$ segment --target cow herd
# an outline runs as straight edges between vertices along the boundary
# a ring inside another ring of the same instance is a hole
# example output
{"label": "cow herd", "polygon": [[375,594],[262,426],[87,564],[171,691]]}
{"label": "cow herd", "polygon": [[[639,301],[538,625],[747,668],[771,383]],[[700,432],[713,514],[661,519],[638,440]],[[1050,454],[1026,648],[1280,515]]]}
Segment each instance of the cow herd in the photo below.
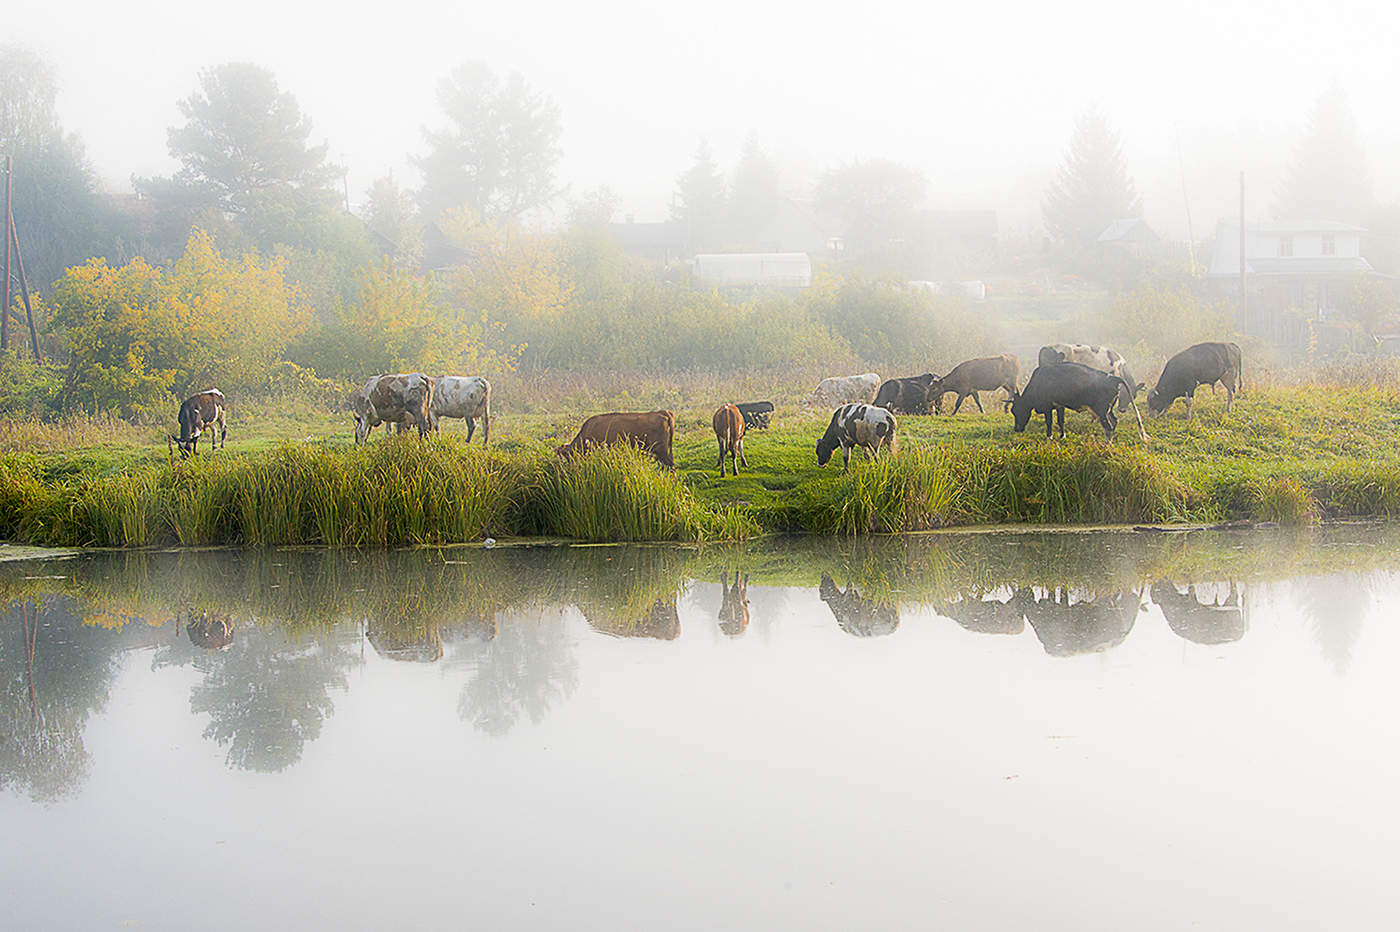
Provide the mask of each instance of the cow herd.
{"label": "cow herd", "polygon": [[[894,414],[941,413],[945,396],[957,395],[951,414],[956,415],[967,397],[983,412],[980,392],[1005,391],[1004,409],[1012,412],[1014,432],[1024,432],[1033,414],[1043,415],[1047,437],[1052,436],[1052,417],[1063,438],[1065,410],[1091,411],[1111,440],[1119,414],[1131,407],[1146,384],[1135,381],[1122,355],[1106,347],[1058,343],[1041,347],[1036,366],[1024,388],[1018,387],[1019,360],[1008,354],[966,360],[941,377],[931,373],[882,381],[876,373],[822,379],[808,402],[815,406],[836,407],[825,431],[816,444],[817,465],[825,466],[839,447],[847,471],[852,448],[861,447],[877,460],[881,450],[896,450],[898,425]],[[355,444],[365,444],[373,428],[383,423],[400,431],[416,428],[421,436],[438,429],[441,417],[464,418],[469,443],[480,419],[484,442],[489,443],[491,386],[484,377],[410,373],[373,376],[352,396]],[[1204,342],[1173,355],[1147,398],[1149,414],[1162,415],[1179,397],[1186,400],[1188,424],[1192,419],[1194,394],[1199,385],[1225,386],[1227,412],[1242,384],[1242,356],[1237,343]],[[564,458],[597,447],[621,443],[634,446],[672,469],[675,414],[666,410],[596,414],[586,419],[571,441],[555,449]],[[748,469],[743,443],[747,430],[770,427],[775,405],[766,401],[722,405],[712,416],[721,478],[727,474],[726,457],[736,476],[740,466]],[[169,439],[185,455],[195,454],[203,430],[217,431],[220,446],[226,436],[224,395],[215,388],[189,397],[179,408],[180,434]],[[1138,414],[1139,432],[1147,439]]]}

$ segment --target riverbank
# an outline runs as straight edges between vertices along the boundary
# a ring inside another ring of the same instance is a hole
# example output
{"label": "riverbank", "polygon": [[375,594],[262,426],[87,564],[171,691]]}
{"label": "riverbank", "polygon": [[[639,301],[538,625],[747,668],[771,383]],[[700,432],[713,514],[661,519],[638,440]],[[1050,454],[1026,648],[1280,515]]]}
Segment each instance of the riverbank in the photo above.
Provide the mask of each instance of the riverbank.
{"label": "riverbank", "polygon": [[[902,416],[900,453],[873,463],[855,452],[849,474],[815,465],[814,446],[830,414],[780,407],[772,429],[751,432],[745,443],[751,469],[720,479],[707,406],[677,410],[676,471],[667,471],[629,450],[604,451],[568,462],[552,456],[552,444],[568,435],[569,416],[516,414],[496,418],[492,448],[467,443],[456,425],[430,440],[377,436],[364,449],[351,446],[337,417],[307,426],[326,439],[240,438],[225,451],[180,462],[154,443],[84,442],[60,448],[10,449],[0,454],[0,538],[47,546],[132,546],[213,544],[371,546],[447,543],[497,537],[555,537],[583,540],[717,541],[781,532],[852,535],[992,524],[1162,524],[1242,520],[1305,524],[1327,519],[1400,515],[1400,397],[1388,388],[1260,390],[1240,398],[1233,413],[1204,393],[1189,427],[1179,406],[1164,419],[1148,420],[1149,440],[1141,440],[1129,415],[1109,444],[1089,416],[1070,414],[1068,439],[1047,441],[1036,424],[1019,436],[997,403],[984,414]],[[272,426],[267,435],[286,438],[286,426]]]}

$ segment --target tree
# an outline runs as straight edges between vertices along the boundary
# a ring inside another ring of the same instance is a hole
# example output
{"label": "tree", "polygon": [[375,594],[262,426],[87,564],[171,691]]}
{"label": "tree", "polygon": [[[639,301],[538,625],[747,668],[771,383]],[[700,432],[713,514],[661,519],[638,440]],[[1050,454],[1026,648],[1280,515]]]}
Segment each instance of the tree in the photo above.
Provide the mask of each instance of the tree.
{"label": "tree", "polygon": [[1107,226],[1116,219],[1141,216],[1142,207],[1127,169],[1118,134],[1104,115],[1092,109],[1082,114],[1077,121],[1068,151],[1047,194],[1043,207],[1043,217],[1047,230],[1057,240],[1086,245],[1094,243]]}
{"label": "tree", "polygon": [[55,108],[58,85],[55,70],[51,64],[33,50],[16,43],[0,44],[0,155],[12,154],[21,146],[41,146],[62,136]]}
{"label": "tree", "polygon": [[559,143],[563,128],[557,103],[532,89],[517,72],[510,74],[503,83],[484,62],[465,62],[456,68],[438,84],[437,99],[448,122],[442,131],[424,130],[429,152],[414,160],[424,175],[418,201],[425,221],[433,225],[449,210],[465,207],[484,220],[513,219],[550,204],[558,194],[553,176],[561,154]]}
{"label": "tree", "polygon": [[909,167],[884,159],[874,159],[863,162],[855,161],[827,171],[819,178],[813,193],[813,204],[818,213],[838,223],[849,250],[879,249],[909,235],[917,210],[925,199],[925,181],[921,173]]}
{"label": "tree", "polygon": [[1366,156],[1344,93],[1339,87],[1334,86],[1319,97],[1309,118],[1307,127],[1294,150],[1292,162],[1278,193],[1274,213],[1278,218],[1340,221],[1357,225],[1365,223],[1372,201]]}
{"label": "tree", "polygon": [[137,179],[137,189],[151,195],[160,207],[178,214],[175,232],[193,222],[221,217],[266,252],[276,244],[307,245],[317,243],[340,199],[333,185],[342,170],[325,162],[326,146],[308,145],[312,127],[291,94],[280,90],[271,72],[251,63],[227,63],[201,71],[199,90],[177,104],[187,123],[168,131],[169,152],[183,165],[172,179]]}
{"label": "tree", "polygon": [[0,155],[13,157],[13,211],[20,234],[26,274],[31,290],[44,291],[68,266],[80,263],[101,249],[109,252],[118,236],[117,217],[97,189],[78,137],[63,132],[54,107],[58,83],[53,68],[41,57],[20,45],[0,45]]}
{"label": "tree", "polygon": [[729,224],[732,237],[738,242],[756,245],[765,225],[776,213],[779,201],[778,171],[761,147],[755,134],[751,133],[745,141],[735,168],[729,202]]}
{"label": "tree", "polygon": [[677,178],[671,218],[680,224],[691,252],[718,246],[725,217],[726,205],[725,186],[707,141],[703,139],[698,144],[691,167]]}
{"label": "tree", "polygon": [[398,186],[390,175],[374,180],[370,189],[364,215],[366,228],[374,244],[396,267],[405,268],[415,267],[421,262],[423,251],[423,235],[411,193]]}

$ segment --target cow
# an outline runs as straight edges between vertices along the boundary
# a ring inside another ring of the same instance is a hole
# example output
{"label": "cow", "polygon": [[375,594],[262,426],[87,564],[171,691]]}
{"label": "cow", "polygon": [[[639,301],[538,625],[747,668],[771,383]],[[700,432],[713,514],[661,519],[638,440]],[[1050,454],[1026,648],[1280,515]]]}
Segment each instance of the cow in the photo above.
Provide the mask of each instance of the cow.
{"label": "cow", "polygon": [[922,414],[927,413],[929,385],[938,379],[931,372],[919,376],[887,380],[881,384],[874,401],[875,405],[896,413]]}
{"label": "cow", "polygon": [[[225,648],[232,643],[236,625],[230,615],[216,614],[205,611],[196,616],[191,612],[186,623],[186,634],[193,645],[206,650],[217,650]],[[177,629],[180,620],[177,614]]]}
{"label": "cow", "polygon": [[675,418],[670,410],[658,410],[649,412],[628,412],[597,414],[587,418],[571,442],[560,446],[556,450],[557,455],[568,457],[576,453],[582,453],[593,447],[622,443],[633,445],[652,456],[666,468],[674,468],[672,452]]}
{"label": "cow", "polygon": [[772,401],[759,401],[761,402],[740,403],[736,405],[744,419],[746,430],[765,429],[771,425],[771,417],[775,409]]}
{"label": "cow", "polygon": [[988,634],[1020,634],[1024,628],[1024,614],[1022,604],[1014,598],[1004,601],[996,599],[983,599],[975,594],[968,594],[956,602],[944,603],[938,608],[941,614],[954,620],[967,631]]}
{"label": "cow", "polygon": [[179,436],[171,435],[167,447],[177,444],[183,458],[196,453],[198,442],[204,427],[217,428],[219,436],[210,442],[211,448],[223,448],[226,441],[226,406],[224,394],[217,389],[210,389],[192,396],[184,401],[178,410]]}
{"label": "cow", "polygon": [[1239,641],[1249,629],[1241,603],[1240,594],[1235,583],[1231,582],[1223,598],[1218,597],[1203,602],[1194,584],[1188,586],[1184,594],[1175,585],[1167,580],[1159,580],[1151,585],[1151,600],[1159,606],[1171,629],[1182,638],[1204,645],[1216,645]]}
{"label": "cow", "polygon": [[1057,416],[1060,438],[1064,437],[1064,409],[1092,411],[1103,426],[1106,439],[1111,439],[1118,422],[1113,407],[1124,379],[1077,363],[1058,363],[1036,368],[1023,391],[1013,395],[1011,405],[1016,433],[1024,432],[1032,413],[1044,413],[1047,439],[1052,436],[1052,413]]}
{"label": "cow", "polygon": [[433,379],[430,419],[431,428],[437,431],[439,419],[443,417],[460,418],[465,420],[467,427],[467,442],[471,442],[477,419],[481,418],[483,433],[483,444],[489,444],[490,418],[490,383],[484,377],[476,376],[468,377],[443,375]]}
{"label": "cow", "polygon": [[737,476],[739,465],[748,466],[743,451],[743,438],[745,431],[745,420],[736,405],[726,403],[713,414],[712,423],[719,449],[719,456],[717,464],[720,470],[721,478],[725,477],[725,456],[730,455],[733,465],[733,473]]}
{"label": "cow", "polygon": [[1019,373],[1019,361],[1014,355],[1004,354],[999,356],[977,358],[960,363],[944,377],[933,379],[928,387],[927,396],[928,402],[935,411],[941,411],[942,397],[948,393],[956,393],[958,397],[952,415],[956,414],[966,397],[972,396],[979,412],[985,413],[980,402],[979,391],[993,391],[1001,387],[1007,391],[1009,398],[1016,396]]}
{"label": "cow", "polygon": [[1223,384],[1227,392],[1226,411],[1231,411],[1236,391],[1242,391],[1242,356],[1240,347],[1236,343],[1205,342],[1190,347],[1176,354],[1166,364],[1156,386],[1147,396],[1149,413],[1155,416],[1165,413],[1176,399],[1182,397],[1186,399],[1188,425],[1192,421],[1194,394],[1198,385],[1207,384],[1214,388],[1217,383]]}
{"label": "cow", "polygon": [[830,377],[822,380],[814,391],[810,401],[814,405],[826,407],[858,402],[871,403],[880,384],[880,377],[875,372],[860,375],[841,377]]}
{"label": "cow", "polygon": [[366,442],[373,428],[381,423],[397,424],[406,420],[417,426],[420,437],[426,436],[431,427],[432,381],[423,373],[409,373],[372,376],[353,398],[355,433],[355,444]]}
{"label": "cow", "polygon": [[1123,378],[1125,385],[1119,394],[1117,409],[1119,413],[1125,413],[1136,396],[1146,385],[1134,380],[1122,356],[1110,348],[1085,344],[1055,343],[1040,347],[1038,362],[1041,366],[1064,362],[1076,362]]}
{"label": "cow", "polygon": [[728,581],[727,572],[722,574],[722,602],[718,615],[719,628],[727,637],[737,637],[742,635],[747,628],[750,620],[750,614],[746,591],[749,578],[748,574],[740,575],[737,570],[732,588]]}
{"label": "cow", "polygon": [[819,585],[819,598],[829,606],[842,630],[849,634],[859,637],[884,636],[892,633],[898,628],[899,620],[898,610],[892,603],[864,598],[852,583],[843,592],[829,574],[823,573]]}
{"label": "cow", "polygon": [[835,410],[824,436],[816,442],[817,464],[824,467],[835,450],[839,445],[843,455],[843,473],[849,470],[849,455],[852,447],[861,446],[867,449],[872,457],[878,459],[879,448],[887,445],[892,453],[896,451],[897,445],[896,433],[897,423],[894,415],[885,409],[866,404],[849,404]]}

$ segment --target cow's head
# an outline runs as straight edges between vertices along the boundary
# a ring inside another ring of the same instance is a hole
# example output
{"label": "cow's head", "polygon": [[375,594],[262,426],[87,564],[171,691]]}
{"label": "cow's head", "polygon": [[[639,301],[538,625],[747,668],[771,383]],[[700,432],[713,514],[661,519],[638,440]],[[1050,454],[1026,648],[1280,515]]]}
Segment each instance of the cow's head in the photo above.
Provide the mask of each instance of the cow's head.
{"label": "cow's head", "polygon": [[1161,391],[1159,387],[1151,390],[1147,396],[1147,401],[1149,414],[1153,416],[1161,415],[1170,407],[1171,403],[1174,399],[1167,397],[1166,393]]}
{"label": "cow's head", "polygon": [[817,462],[819,466],[825,466],[830,459],[834,451],[839,443],[833,439],[829,439],[829,435],[823,437],[816,442],[816,450]]}
{"label": "cow's head", "polygon": [[573,449],[572,444],[567,443],[556,447],[555,452],[556,456],[567,457],[571,454]]}
{"label": "cow's head", "polygon": [[1014,432],[1019,433],[1024,432],[1032,413],[1031,401],[1019,392],[1013,394],[1010,402],[1010,406],[1014,421]]}
{"label": "cow's head", "polygon": [[178,447],[182,457],[187,457],[197,450],[197,441],[200,435],[200,431],[196,429],[190,437],[185,438],[172,434],[168,446],[171,444]]}
{"label": "cow's head", "polygon": [[932,408],[934,412],[941,413],[942,400],[945,393],[942,377],[931,376],[926,388],[924,406],[925,410]]}
{"label": "cow's head", "polygon": [[355,444],[362,444],[366,442],[370,428],[370,408],[368,399],[361,395],[357,395],[353,400],[352,415],[354,426]]}

